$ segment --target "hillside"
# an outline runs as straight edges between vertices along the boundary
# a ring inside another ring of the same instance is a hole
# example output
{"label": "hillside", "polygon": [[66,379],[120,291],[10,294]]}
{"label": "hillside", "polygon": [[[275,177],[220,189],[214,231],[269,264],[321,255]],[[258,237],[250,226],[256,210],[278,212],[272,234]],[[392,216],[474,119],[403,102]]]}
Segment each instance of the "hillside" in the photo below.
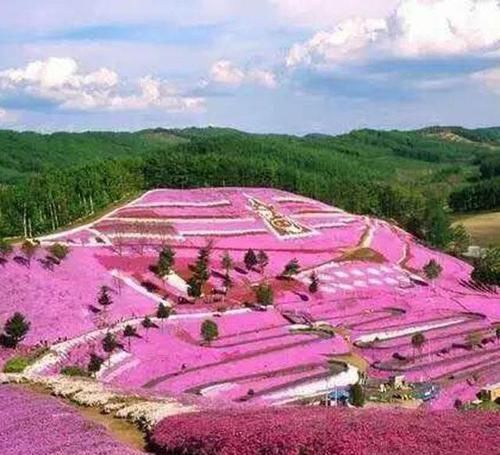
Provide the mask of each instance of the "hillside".
{"label": "hillside", "polygon": [[[70,368],[85,372],[93,354],[109,360],[99,367],[98,380],[120,390],[139,390],[194,403],[197,407],[282,404],[323,394],[334,387],[345,388],[357,382],[361,373],[369,374],[371,393],[376,393],[378,383],[401,373],[411,382],[433,381],[441,391],[431,406],[452,409],[455,400],[471,401],[483,385],[499,381],[500,357],[495,331],[500,315],[498,290],[470,281],[471,265],[424,246],[411,235],[384,220],[351,214],[332,206],[288,192],[270,189],[237,187],[194,190],[152,190],[85,226],[40,238],[41,247],[30,253],[18,249],[4,258],[0,271],[0,325],[16,311],[21,311],[32,324],[23,344],[27,347],[44,342],[51,349],[27,368],[30,375],[53,375]],[[55,244],[69,247],[68,255],[57,260],[53,249]],[[424,335],[424,345],[415,350],[413,335]],[[159,304],[169,308],[166,313],[158,312]],[[437,273],[427,270],[432,260]],[[110,348],[109,333],[115,337]]]}

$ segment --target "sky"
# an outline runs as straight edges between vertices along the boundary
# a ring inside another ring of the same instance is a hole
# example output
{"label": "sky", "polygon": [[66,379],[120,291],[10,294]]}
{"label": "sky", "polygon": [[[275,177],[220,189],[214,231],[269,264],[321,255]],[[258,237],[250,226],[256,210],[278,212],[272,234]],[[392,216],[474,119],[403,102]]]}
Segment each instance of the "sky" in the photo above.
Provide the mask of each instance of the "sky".
{"label": "sky", "polygon": [[334,134],[361,128],[408,129],[440,124],[472,127],[500,125],[500,0],[84,0],[0,0],[0,129],[35,130],[39,131],[134,130],[152,127],[219,126],[239,128],[247,131],[303,134],[317,132]]}

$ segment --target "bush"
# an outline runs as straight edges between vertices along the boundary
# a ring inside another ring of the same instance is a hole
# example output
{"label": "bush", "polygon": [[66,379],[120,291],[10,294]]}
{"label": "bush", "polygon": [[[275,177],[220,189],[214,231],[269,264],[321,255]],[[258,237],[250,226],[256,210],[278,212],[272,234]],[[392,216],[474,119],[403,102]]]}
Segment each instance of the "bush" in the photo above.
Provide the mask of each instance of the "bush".
{"label": "bush", "polygon": [[74,377],[88,377],[89,375],[87,371],[79,366],[75,365],[70,365],[72,366],[67,366],[62,368],[61,370],[61,374],[64,375]]}
{"label": "bush", "polygon": [[4,373],[21,373],[29,366],[31,362],[30,358],[21,356],[17,356],[8,360],[5,364],[3,369]]}
{"label": "bush", "polygon": [[214,321],[210,320],[205,320],[202,324],[201,329],[201,333],[203,340],[207,343],[209,343],[215,339],[219,337],[218,327],[216,323]]}
{"label": "bush", "polygon": [[52,256],[60,261],[64,260],[67,256],[69,252],[69,248],[65,245],[64,245],[58,243],[51,245],[48,249],[48,250]]}
{"label": "bush", "polygon": [[209,411],[166,418],[157,425],[152,435],[153,448],[160,454],[169,455],[183,454],[196,455],[246,455],[261,454],[284,455],[341,455],[364,454],[368,455],[383,454],[399,455],[408,454],[431,455],[451,454],[458,455],[497,453],[500,446],[500,413],[490,412],[455,412],[397,411],[334,409],[315,407],[293,407],[277,409],[271,408],[247,411]]}

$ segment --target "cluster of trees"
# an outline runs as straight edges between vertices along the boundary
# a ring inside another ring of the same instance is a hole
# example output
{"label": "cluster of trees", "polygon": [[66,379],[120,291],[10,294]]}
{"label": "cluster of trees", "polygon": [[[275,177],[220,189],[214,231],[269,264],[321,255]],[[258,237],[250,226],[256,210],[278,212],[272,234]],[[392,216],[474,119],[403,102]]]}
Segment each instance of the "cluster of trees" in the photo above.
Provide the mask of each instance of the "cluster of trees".
{"label": "cluster of trees", "polygon": [[475,261],[475,268],[472,275],[472,278],[477,281],[489,285],[500,285],[500,248],[489,248],[483,256]]}
{"label": "cluster of trees", "polygon": [[449,202],[450,206],[454,211],[461,212],[466,212],[488,210],[496,209],[500,208],[500,177],[496,177],[491,179],[483,180],[474,184],[466,186],[453,192],[450,196]]}

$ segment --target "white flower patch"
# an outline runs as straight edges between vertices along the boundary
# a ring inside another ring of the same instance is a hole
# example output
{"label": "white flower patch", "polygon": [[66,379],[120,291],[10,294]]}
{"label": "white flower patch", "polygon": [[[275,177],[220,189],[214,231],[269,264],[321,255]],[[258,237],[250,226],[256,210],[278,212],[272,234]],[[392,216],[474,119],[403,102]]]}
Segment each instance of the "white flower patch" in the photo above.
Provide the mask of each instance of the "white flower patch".
{"label": "white flower patch", "polygon": [[212,201],[201,202],[193,201],[170,201],[146,203],[138,203],[127,206],[133,208],[150,208],[173,207],[180,207],[205,208],[228,206],[232,206],[231,201],[225,199],[220,200]]}
{"label": "white flower patch", "polygon": [[351,275],[358,277],[364,277],[365,275],[366,274],[362,271],[358,269],[353,269],[350,271]]}
{"label": "white flower patch", "polygon": [[265,229],[236,229],[232,230],[208,230],[188,231],[184,231],[180,232],[181,237],[200,236],[214,236],[218,237],[227,236],[250,235],[267,234],[268,231]]}
{"label": "white flower patch", "polygon": [[345,272],[341,271],[336,271],[332,273],[338,278],[342,278],[344,279],[349,278],[349,274]]}

